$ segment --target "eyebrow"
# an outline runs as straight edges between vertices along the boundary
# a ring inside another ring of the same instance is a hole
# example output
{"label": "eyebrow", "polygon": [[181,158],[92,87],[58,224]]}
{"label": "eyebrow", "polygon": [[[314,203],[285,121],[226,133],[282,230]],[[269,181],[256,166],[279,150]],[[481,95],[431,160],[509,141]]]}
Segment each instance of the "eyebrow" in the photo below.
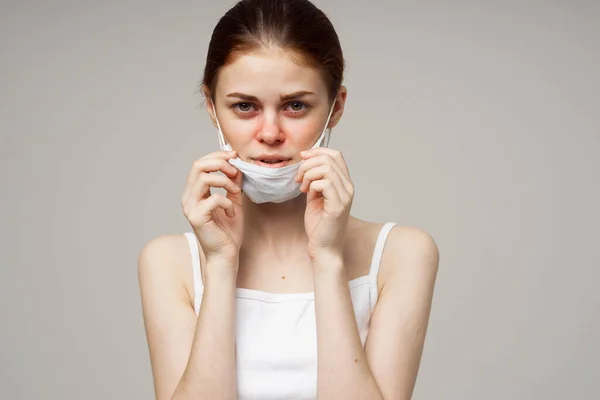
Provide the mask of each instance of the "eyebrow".
{"label": "eyebrow", "polygon": [[[298,91],[293,93],[281,96],[280,95],[280,100],[283,101],[289,100],[296,99],[309,95],[315,95],[315,93],[308,91]],[[258,98],[255,96],[249,95],[242,93],[238,92],[234,92],[227,95],[227,97],[231,97],[238,98],[243,100],[248,101],[258,102]]]}

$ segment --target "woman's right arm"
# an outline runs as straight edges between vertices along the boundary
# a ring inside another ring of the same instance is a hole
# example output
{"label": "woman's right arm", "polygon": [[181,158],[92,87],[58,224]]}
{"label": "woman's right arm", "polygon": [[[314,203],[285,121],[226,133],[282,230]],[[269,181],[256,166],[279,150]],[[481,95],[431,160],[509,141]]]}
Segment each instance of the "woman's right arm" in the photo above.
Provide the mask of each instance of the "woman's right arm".
{"label": "woman's right arm", "polygon": [[[203,266],[204,288],[199,314],[197,318],[181,277],[181,254],[190,255],[186,245],[182,250],[183,235],[162,236],[147,243],[139,254],[138,270],[143,312],[157,400],[185,400],[190,399],[232,400],[237,398],[235,359],[235,348],[236,284],[239,261],[239,251],[243,238],[243,211],[241,205],[241,192],[242,174],[227,161],[236,156],[235,152],[214,152],[195,162],[189,174],[181,202],[184,214],[193,229],[206,260]],[[211,192],[212,187],[226,189],[226,196]],[[217,175],[218,170],[225,175]]]}
{"label": "woman's right arm", "polygon": [[217,399],[237,399],[235,367],[235,294],[237,265],[226,265],[225,261],[205,265],[205,286],[198,319],[179,277],[174,271],[173,258],[176,237],[166,236],[150,241],[141,251],[138,264],[138,271],[144,320],[149,349],[156,396],[156,400]]}

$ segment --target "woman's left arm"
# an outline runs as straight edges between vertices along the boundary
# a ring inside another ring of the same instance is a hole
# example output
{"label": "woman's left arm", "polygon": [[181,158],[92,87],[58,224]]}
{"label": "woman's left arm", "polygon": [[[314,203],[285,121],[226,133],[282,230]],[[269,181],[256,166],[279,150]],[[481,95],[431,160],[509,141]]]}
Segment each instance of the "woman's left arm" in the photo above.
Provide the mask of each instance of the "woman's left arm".
{"label": "woman's left arm", "polygon": [[437,246],[429,235],[415,228],[394,227],[388,238],[384,255],[385,262],[393,265],[393,270],[382,289],[371,320],[367,342],[364,351],[361,343],[353,309],[348,282],[341,257],[332,257],[313,260],[318,352],[318,399],[364,399],[407,400],[411,398],[417,377],[427,329],[439,259]]}
{"label": "woman's left arm", "polygon": [[371,320],[368,339],[364,350],[359,336],[342,255],[346,229],[354,193],[354,187],[344,159],[339,151],[326,148],[315,148],[303,153],[303,160],[296,178],[301,183],[301,190],[307,193],[307,207],[305,215],[305,227],[309,240],[308,251],[311,258],[314,280],[318,359],[317,394],[319,399],[407,400],[411,398],[420,364],[429,318],[439,259],[438,249],[433,239],[426,233],[416,228],[394,227],[388,237],[383,260],[393,268],[382,289]]}

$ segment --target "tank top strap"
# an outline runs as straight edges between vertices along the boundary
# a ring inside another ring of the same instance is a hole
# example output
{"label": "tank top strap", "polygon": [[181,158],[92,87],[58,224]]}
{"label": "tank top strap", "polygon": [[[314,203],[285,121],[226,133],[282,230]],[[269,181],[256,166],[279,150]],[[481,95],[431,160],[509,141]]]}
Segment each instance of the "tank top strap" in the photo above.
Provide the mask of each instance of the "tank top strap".
{"label": "tank top strap", "polygon": [[388,235],[391,230],[396,224],[392,222],[387,222],[389,223],[384,224],[379,233],[375,246],[370,267],[369,276],[377,278],[384,248]]}
{"label": "tank top strap", "polygon": [[389,222],[384,224],[380,231],[375,246],[370,267],[369,274],[373,283],[374,288],[371,292],[371,309],[373,310],[377,302],[378,296],[377,278],[379,271],[384,248],[388,236],[393,227],[397,224],[393,222]]}
{"label": "tank top strap", "polygon": [[187,232],[183,234],[187,237],[191,255],[194,289],[194,308],[197,314],[199,310],[199,303],[201,299],[201,290],[203,286],[200,265],[200,258],[199,249],[196,237],[194,232]]}

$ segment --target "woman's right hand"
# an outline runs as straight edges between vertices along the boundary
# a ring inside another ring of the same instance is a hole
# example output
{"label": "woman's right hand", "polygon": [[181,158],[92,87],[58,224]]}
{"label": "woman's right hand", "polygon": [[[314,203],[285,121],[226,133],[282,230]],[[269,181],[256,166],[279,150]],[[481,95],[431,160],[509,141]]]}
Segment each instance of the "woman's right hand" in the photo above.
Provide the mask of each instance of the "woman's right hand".
{"label": "woman's right hand", "polygon": [[[207,260],[219,260],[230,262],[237,260],[243,239],[243,217],[241,188],[242,182],[242,173],[227,161],[238,156],[235,152],[218,151],[207,155],[200,159],[195,161],[189,174],[182,198],[183,213],[191,225],[198,239]],[[211,188],[222,188],[226,190],[226,197],[220,193],[211,193]],[[221,171],[224,175],[217,175],[216,171]]]}

